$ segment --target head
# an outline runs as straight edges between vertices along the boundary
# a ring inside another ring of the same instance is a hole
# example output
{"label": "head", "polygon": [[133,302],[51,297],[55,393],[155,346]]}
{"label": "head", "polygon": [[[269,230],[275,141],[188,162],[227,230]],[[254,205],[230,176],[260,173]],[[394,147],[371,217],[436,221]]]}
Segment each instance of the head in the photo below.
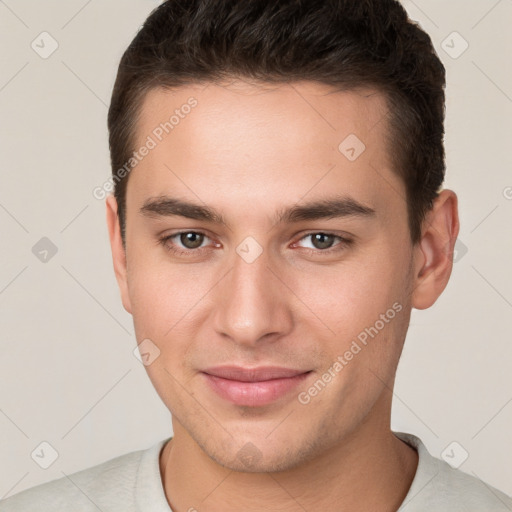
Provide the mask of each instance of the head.
{"label": "head", "polygon": [[[173,415],[175,431],[184,433],[218,463],[240,470],[261,471],[290,468],[343,441],[351,432],[389,423],[390,393],[412,310],[430,307],[446,286],[451,270],[451,253],[458,231],[456,195],[441,188],[444,177],[444,69],[427,34],[410,21],[399,3],[392,0],[301,2],[290,0],[251,2],[240,0],[169,0],[154,10],[122,57],[108,115],[111,158],[115,194],[107,199],[107,215],[115,268],[124,306],[133,316],[137,341],[149,343],[158,356],[146,368],[157,391]],[[285,367],[300,374],[287,391],[261,390],[257,397],[245,388],[221,392],[225,383],[209,371],[227,364],[246,368]],[[250,468],[243,451],[252,451]],[[280,422],[295,411],[294,420]]]}

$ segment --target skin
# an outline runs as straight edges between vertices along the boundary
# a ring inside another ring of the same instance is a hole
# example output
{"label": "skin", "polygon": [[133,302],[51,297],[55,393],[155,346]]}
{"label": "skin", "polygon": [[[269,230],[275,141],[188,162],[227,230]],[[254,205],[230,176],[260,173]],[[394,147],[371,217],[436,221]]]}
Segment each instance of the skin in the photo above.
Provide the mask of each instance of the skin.
{"label": "skin", "polygon": [[[161,353],[146,369],[156,391],[171,412],[174,437],[162,450],[159,463],[166,497],[175,512],[197,511],[396,511],[413,481],[418,459],[416,451],[391,433],[390,422],[393,383],[413,307],[421,310],[432,306],[447,285],[452,269],[451,255],[459,229],[456,193],[442,189],[423,225],[421,242],[412,246],[408,227],[404,183],[393,173],[386,138],[386,102],[378,91],[335,92],[327,86],[308,82],[280,85],[235,81],[223,84],[189,85],[171,91],[153,90],[146,95],[137,129],[137,146],[192,95],[199,104],[130,173],[127,190],[126,250],[121,241],[115,198],[107,197],[107,216],[114,267],[125,309],[132,314],[138,343],[149,338]],[[311,371],[296,389],[266,406],[238,406],[220,397],[207,386],[201,369],[227,363],[247,367],[272,365]],[[375,216],[353,216],[278,224],[273,218],[282,208],[330,197],[336,194],[347,195],[375,210]],[[299,402],[297,393],[307,391],[350,347],[352,342],[397,302],[403,307],[306,405]],[[178,216],[144,215],[140,210],[147,200],[167,195],[216,208],[226,223],[194,220]],[[166,242],[192,254],[175,256],[158,239],[181,231],[195,231],[206,234],[194,245],[178,236]],[[355,161],[350,161],[337,147],[352,132],[367,146]],[[248,235],[257,241],[263,252],[250,264],[235,251]],[[324,246],[314,243],[313,233],[334,233]],[[354,243],[342,246],[336,236],[350,237]]]}

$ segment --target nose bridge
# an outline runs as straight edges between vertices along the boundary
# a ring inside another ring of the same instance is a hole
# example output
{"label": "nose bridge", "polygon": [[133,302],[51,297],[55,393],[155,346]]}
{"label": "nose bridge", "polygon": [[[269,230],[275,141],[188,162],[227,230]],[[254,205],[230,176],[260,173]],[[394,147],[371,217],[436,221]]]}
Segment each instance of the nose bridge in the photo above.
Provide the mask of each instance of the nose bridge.
{"label": "nose bridge", "polygon": [[234,341],[241,344],[252,345],[265,336],[272,334],[276,336],[285,332],[290,327],[291,321],[286,303],[286,293],[282,285],[269,268],[270,262],[267,253],[260,249],[255,253],[256,248],[251,246],[249,241],[249,245],[240,244],[233,258],[233,266],[226,278],[221,281],[219,291],[221,296],[217,302],[216,327],[217,332],[228,336]]}

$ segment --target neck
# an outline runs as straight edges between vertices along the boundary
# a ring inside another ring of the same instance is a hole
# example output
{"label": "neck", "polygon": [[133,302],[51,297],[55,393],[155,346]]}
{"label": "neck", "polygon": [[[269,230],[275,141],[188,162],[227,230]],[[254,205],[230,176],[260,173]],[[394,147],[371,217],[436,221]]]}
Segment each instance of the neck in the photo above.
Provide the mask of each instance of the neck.
{"label": "neck", "polygon": [[232,471],[216,463],[200,448],[179,423],[175,422],[173,439],[166,444],[160,455],[160,469],[167,498],[174,512],[198,511],[211,512],[227,512],[245,510],[249,512],[265,510],[272,511],[302,512],[306,510],[321,510],[325,512],[361,512],[369,510],[376,512],[394,512],[400,507],[410,487],[417,469],[418,457],[416,450],[399,439],[391,431],[388,425],[376,425],[367,417],[363,424],[326,452],[298,467],[286,471],[271,473],[246,473]]}

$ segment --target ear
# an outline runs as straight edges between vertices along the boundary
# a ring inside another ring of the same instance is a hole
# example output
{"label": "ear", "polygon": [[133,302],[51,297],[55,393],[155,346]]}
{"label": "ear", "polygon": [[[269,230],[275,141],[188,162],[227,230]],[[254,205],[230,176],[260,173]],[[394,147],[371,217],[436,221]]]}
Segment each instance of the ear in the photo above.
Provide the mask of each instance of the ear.
{"label": "ear", "polygon": [[106,217],[109,234],[114,269],[120,292],[123,305],[126,311],[131,314],[131,305],[128,291],[127,278],[127,268],[125,248],[123,246],[118,215],[118,207],[117,202],[114,196],[109,195],[106,200]]}
{"label": "ear", "polygon": [[454,246],[459,232],[458,201],[455,192],[445,189],[440,192],[424,221],[422,231],[422,238],[413,250],[414,266],[414,277],[412,297],[412,306],[417,309],[425,309],[431,307],[446,287],[452,271]]}

